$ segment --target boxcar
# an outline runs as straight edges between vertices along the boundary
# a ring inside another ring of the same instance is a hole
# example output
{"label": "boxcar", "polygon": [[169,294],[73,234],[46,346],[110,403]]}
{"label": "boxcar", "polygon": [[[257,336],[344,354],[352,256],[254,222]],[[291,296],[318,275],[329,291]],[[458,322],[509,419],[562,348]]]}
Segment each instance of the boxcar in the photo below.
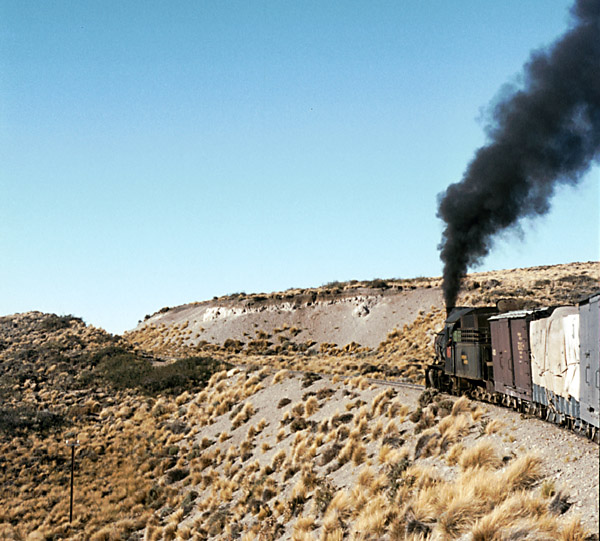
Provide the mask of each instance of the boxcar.
{"label": "boxcar", "polygon": [[546,407],[548,419],[562,424],[569,418],[574,419],[579,419],[580,409],[579,330],[579,311],[577,307],[568,306],[557,308],[549,317],[530,322],[530,337],[533,392],[533,401]]}
{"label": "boxcar", "polygon": [[551,310],[547,309],[540,310],[524,310],[509,312],[494,316],[489,319],[492,344],[492,357],[494,381],[494,390],[499,393],[531,402],[533,398],[533,391],[531,367],[530,336],[529,326],[532,321],[548,316]]}
{"label": "boxcar", "polygon": [[600,375],[600,294],[596,294],[591,297],[579,303],[580,329],[580,360],[581,364],[580,377],[580,415],[582,420],[595,427],[599,428]]}

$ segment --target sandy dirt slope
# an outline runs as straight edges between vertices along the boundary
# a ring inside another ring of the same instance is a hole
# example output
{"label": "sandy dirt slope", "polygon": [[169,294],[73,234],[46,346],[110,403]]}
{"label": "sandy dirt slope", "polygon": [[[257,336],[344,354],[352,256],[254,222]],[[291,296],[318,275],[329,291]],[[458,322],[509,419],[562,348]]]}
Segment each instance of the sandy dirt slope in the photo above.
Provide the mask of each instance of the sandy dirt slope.
{"label": "sandy dirt slope", "polygon": [[[251,413],[237,426],[229,412],[217,417],[191,440],[185,437],[177,443],[182,449],[205,443],[211,455],[225,457],[221,462],[214,461],[208,471],[215,480],[245,479],[258,486],[268,486],[272,481],[273,495],[260,497],[256,490],[257,508],[275,510],[283,503],[291,501],[301,485],[304,494],[299,513],[281,514],[274,524],[281,524],[277,539],[292,539],[303,517],[314,517],[313,532],[305,539],[319,539],[326,521],[317,519],[318,490],[306,489],[301,481],[303,468],[310,468],[320,484],[325,478],[335,493],[355,490],[360,472],[367,466],[379,474],[387,474],[386,465],[380,462],[383,435],[373,436],[372,432],[393,420],[397,425],[396,440],[390,439],[408,461],[450,487],[460,476],[462,469],[443,452],[419,457],[417,450],[425,438],[436,435],[436,422],[432,417],[426,425],[433,428],[418,433],[414,418],[406,414],[417,409],[421,391],[366,384],[366,379],[333,382],[330,378],[324,377],[309,385],[300,374],[290,374],[285,378],[264,380],[263,386],[243,403],[252,405]],[[460,442],[461,452],[486,442],[508,466],[518,457],[530,452],[541,459],[541,477],[530,489],[538,496],[547,486],[565,495],[570,505],[564,516],[565,521],[577,517],[593,532],[598,530],[598,446],[577,435],[536,419],[525,418],[516,412],[494,406],[471,403],[467,410],[468,426],[464,429]],[[360,413],[372,412],[357,443],[365,449],[363,457],[338,464],[324,460],[333,441],[334,427],[321,432],[320,427],[345,413],[353,420],[348,422],[349,429],[355,428]],[[193,532],[203,524],[207,527],[211,538],[228,539],[230,534],[224,524],[214,528],[214,507],[204,503],[182,519],[178,527],[181,531],[190,526]],[[379,414],[374,414],[376,397],[389,388],[391,403],[407,408],[389,418],[384,407]],[[218,510],[233,510],[246,493],[236,485],[234,491],[221,492]],[[195,490],[200,502],[208,502],[217,492],[213,483],[192,484],[181,483],[181,490]],[[245,531],[259,526],[254,513],[239,513],[235,527]],[[222,381],[220,386],[234,388],[249,377],[243,371]],[[286,416],[307,420],[307,429],[295,432]],[[309,414],[305,412],[307,396],[319,397],[326,391],[326,398],[316,400],[314,410]],[[286,461],[281,471],[268,469],[278,455],[285,456]],[[377,539],[392,539],[383,530]],[[445,539],[457,539],[459,531]],[[165,516],[165,523],[172,522],[171,517]],[[285,475],[285,464],[291,468]],[[294,456],[299,464],[294,467]],[[476,522],[473,517],[465,522]],[[467,535],[460,539],[473,539]]]}
{"label": "sandy dirt slope", "polygon": [[389,291],[367,290],[359,294],[313,302],[296,303],[292,301],[276,302],[251,306],[224,300],[185,306],[152,316],[137,329],[155,325],[172,327],[184,325],[184,345],[195,345],[202,341],[218,344],[222,344],[228,339],[247,341],[259,331],[272,335],[276,329],[287,325],[296,329],[294,339],[299,343],[308,341],[333,343],[342,346],[354,341],[366,347],[376,348],[392,330],[414,321],[419,314],[430,311],[432,307],[442,307],[442,294],[439,288],[422,288],[406,291],[393,290]]}
{"label": "sandy dirt slope", "polygon": [[[124,335],[127,340],[140,348],[160,355],[175,356],[185,354],[184,350],[207,344],[220,346],[227,342],[240,342],[227,350],[266,353],[284,353],[291,342],[297,345],[293,351],[318,351],[321,344],[335,344],[341,348],[352,343],[375,350],[395,329],[402,331],[405,325],[412,325],[423,313],[436,317],[445,311],[440,277],[399,280],[375,280],[368,282],[333,283],[318,288],[249,295],[241,293],[171,308],[166,307],[147,317],[133,330]],[[500,300],[514,302],[524,308],[573,304],[583,297],[600,288],[600,266],[597,261],[473,273],[464,278],[457,304],[467,306],[495,305]]]}

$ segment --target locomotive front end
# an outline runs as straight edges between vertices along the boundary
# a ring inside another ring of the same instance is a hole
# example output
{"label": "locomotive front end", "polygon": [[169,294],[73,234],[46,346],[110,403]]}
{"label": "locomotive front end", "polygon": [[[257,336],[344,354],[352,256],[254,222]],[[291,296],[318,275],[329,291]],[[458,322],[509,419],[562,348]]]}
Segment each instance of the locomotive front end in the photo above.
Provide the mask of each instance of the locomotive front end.
{"label": "locomotive front end", "polygon": [[444,328],[436,337],[435,345],[436,361],[427,371],[427,385],[435,387],[441,390],[449,390],[453,392],[467,391],[482,386],[489,387],[488,382],[493,379],[492,370],[491,341],[488,318],[499,311],[494,307],[456,307],[451,310],[445,322]]}

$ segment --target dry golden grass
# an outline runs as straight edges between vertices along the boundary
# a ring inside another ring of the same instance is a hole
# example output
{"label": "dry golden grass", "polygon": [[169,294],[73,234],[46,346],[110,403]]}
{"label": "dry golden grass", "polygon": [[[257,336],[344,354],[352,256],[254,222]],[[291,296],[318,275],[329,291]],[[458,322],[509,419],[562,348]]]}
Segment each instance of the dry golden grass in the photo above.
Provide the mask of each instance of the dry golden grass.
{"label": "dry golden grass", "polygon": [[542,466],[540,457],[530,454],[525,454],[512,462],[506,469],[502,476],[502,482],[511,490],[522,490],[531,488],[542,476]]}
{"label": "dry golden grass", "polygon": [[493,419],[486,425],[485,430],[485,434],[489,435],[497,433],[504,427],[504,423],[498,419]]}
{"label": "dry golden grass", "polygon": [[[473,539],[503,539],[507,532],[515,537],[526,528],[539,538],[584,540],[586,532],[579,522],[548,513],[550,489],[538,489],[542,476],[541,460],[524,454],[504,466],[495,447],[500,439],[486,437],[498,431],[467,399],[456,400],[451,415],[440,418],[433,407],[424,408],[413,422],[408,417],[410,407],[398,401],[394,390],[366,391],[370,384],[363,375],[339,386],[340,405],[337,414],[321,414],[327,402],[300,391],[291,411],[303,420],[316,419],[313,425],[294,431],[280,423],[288,408],[279,409],[271,419],[257,396],[266,381],[266,371],[215,374],[203,392],[151,399],[125,393],[114,397],[88,396],[83,403],[92,417],[76,426],[83,444],[78,453],[76,520],[71,528],[67,523],[68,504],[65,500],[65,432],[8,441],[0,438],[0,456],[17,456],[25,463],[35,457],[50,457],[46,464],[33,462],[35,471],[25,471],[19,485],[0,495],[0,539],[55,538],[78,539],[125,539],[138,534],[145,539],[279,539],[286,536],[296,539],[419,539],[456,539],[470,534]],[[423,445],[423,458],[414,459],[414,451],[422,436],[430,437]],[[288,385],[299,376],[279,372]],[[439,473],[451,463],[453,475]],[[328,452],[334,456],[328,463],[321,460]],[[344,478],[344,489],[335,485]],[[56,391],[53,401],[62,398]]]}
{"label": "dry golden grass", "polygon": [[456,416],[460,414],[470,412],[471,410],[471,402],[467,397],[461,396],[454,404],[451,411],[451,416]]}
{"label": "dry golden grass", "polygon": [[274,375],[272,383],[275,384],[279,383],[283,381],[289,376],[290,372],[290,371],[286,369],[281,369],[283,370],[280,370]]}
{"label": "dry golden grass", "polygon": [[464,470],[471,468],[476,468],[497,469],[501,467],[503,463],[501,458],[492,443],[482,440],[474,446],[462,452],[459,461],[460,467]]}
{"label": "dry golden grass", "polygon": [[464,445],[459,442],[451,446],[446,454],[446,463],[451,466],[457,464],[461,456],[465,449]]}

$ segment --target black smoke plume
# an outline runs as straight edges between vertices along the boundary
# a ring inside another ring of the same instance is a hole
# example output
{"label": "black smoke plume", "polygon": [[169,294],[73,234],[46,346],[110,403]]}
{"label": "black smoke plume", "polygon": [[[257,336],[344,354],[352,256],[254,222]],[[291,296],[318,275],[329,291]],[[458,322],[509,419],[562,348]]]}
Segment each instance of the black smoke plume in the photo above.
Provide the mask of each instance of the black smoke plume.
{"label": "black smoke plume", "polygon": [[490,251],[495,234],[517,224],[519,219],[544,214],[549,210],[551,197],[558,183],[576,184],[581,177],[600,156],[600,0],[577,0],[571,11],[573,23],[567,32],[546,50],[533,52],[524,68],[523,86],[492,105],[490,124],[486,127],[489,143],[478,150],[467,168],[461,181],[451,185],[439,197],[438,216],[447,224],[439,247],[444,265],[444,295],[447,308],[454,307],[462,278],[470,267],[478,264]]}

